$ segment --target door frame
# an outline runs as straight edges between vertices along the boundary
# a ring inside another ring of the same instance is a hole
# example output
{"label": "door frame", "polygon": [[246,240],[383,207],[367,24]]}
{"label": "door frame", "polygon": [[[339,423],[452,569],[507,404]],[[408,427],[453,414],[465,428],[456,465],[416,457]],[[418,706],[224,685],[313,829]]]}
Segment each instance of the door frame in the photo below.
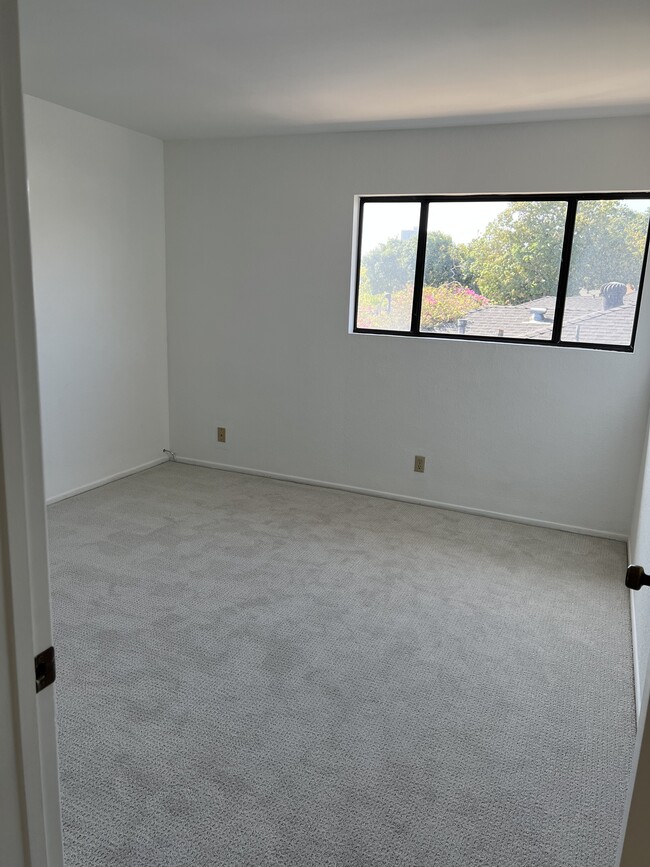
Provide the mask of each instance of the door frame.
{"label": "door frame", "polygon": [[650,764],[650,677],[648,677],[639,717],[635,750],[618,855],[617,867],[646,867],[650,850]]}
{"label": "door frame", "polygon": [[53,684],[36,694],[34,656],[52,644],[46,525],[35,326],[27,190],[17,0],[0,0],[0,594],[0,649],[4,650],[0,676],[6,701],[0,710],[4,778],[0,798],[15,821],[1,818],[4,845],[21,860],[14,863],[31,867],[63,867],[63,859],[56,733],[55,693]]}

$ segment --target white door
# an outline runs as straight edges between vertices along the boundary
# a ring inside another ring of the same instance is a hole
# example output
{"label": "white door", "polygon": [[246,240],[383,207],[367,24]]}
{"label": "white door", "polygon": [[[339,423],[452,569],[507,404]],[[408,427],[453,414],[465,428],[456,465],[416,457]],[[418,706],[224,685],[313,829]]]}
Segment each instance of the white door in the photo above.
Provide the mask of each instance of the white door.
{"label": "white door", "polygon": [[647,683],[639,721],[631,787],[626,813],[621,845],[620,867],[647,867],[650,863],[650,718],[649,707],[650,689]]}
{"label": "white door", "polygon": [[[650,587],[644,586],[640,590],[632,591],[632,602],[635,631],[636,669],[637,678],[636,689],[639,706],[637,736],[633,768],[633,781],[630,789],[621,844],[620,867],[648,867],[650,863],[650,636]],[[643,465],[641,469],[639,487],[630,543],[630,559],[650,572],[650,418]]]}
{"label": "white door", "polygon": [[0,781],[0,860],[15,867],[63,867],[56,739],[54,684],[36,691],[35,656],[51,646],[50,604],[33,297],[32,285],[19,54],[17,0],[0,0]]}

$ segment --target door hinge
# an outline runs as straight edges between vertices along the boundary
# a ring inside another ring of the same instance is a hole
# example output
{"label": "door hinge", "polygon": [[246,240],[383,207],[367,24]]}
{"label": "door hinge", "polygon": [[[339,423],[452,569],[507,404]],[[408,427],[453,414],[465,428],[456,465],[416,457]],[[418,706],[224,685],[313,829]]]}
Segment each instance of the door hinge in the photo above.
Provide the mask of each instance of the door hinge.
{"label": "door hinge", "polygon": [[36,692],[39,692],[54,682],[56,675],[54,646],[51,646],[37,655],[34,660],[35,666],[35,674]]}

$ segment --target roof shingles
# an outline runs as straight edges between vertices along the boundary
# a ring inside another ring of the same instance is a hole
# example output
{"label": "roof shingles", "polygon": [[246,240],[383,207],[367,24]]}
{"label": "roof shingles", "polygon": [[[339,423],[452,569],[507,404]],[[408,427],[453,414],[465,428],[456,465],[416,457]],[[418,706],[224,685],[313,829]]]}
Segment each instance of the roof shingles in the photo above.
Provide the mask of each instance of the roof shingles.
{"label": "roof shingles", "polygon": [[[605,310],[601,296],[586,295],[570,296],[566,298],[562,336],[562,340],[571,342],[613,344],[626,346],[631,343],[638,291],[625,296],[622,305]],[[471,336],[504,337],[514,339],[551,340],[556,299],[552,296],[545,296],[519,305],[494,305],[470,313],[465,316],[466,324],[464,334]],[[459,333],[458,320],[442,324],[433,329],[437,333]],[[533,319],[532,308],[546,309],[543,320],[537,321]]]}

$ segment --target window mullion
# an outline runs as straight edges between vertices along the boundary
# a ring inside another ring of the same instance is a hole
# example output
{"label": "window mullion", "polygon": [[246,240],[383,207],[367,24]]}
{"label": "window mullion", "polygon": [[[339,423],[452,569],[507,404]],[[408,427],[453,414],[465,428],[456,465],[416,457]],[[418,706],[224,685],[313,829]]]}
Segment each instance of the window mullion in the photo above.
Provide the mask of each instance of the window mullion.
{"label": "window mullion", "polygon": [[572,198],[567,203],[567,208],[561,262],[559,274],[551,343],[556,344],[560,342],[562,329],[568,282],[571,254],[575,225],[577,206],[577,198]]}
{"label": "window mullion", "polygon": [[353,326],[356,330],[357,326],[359,305],[360,280],[361,274],[361,257],[363,229],[364,199],[360,199],[359,204],[357,236],[356,270],[355,285],[354,315]]}
{"label": "window mullion", "polygon": [[414,287],[411,326],[411,334],[418,334],[420,329],[420,324],[426,252],[428,216],[428,201],[421,201],[421,208],[415,269],[414,278]]}

